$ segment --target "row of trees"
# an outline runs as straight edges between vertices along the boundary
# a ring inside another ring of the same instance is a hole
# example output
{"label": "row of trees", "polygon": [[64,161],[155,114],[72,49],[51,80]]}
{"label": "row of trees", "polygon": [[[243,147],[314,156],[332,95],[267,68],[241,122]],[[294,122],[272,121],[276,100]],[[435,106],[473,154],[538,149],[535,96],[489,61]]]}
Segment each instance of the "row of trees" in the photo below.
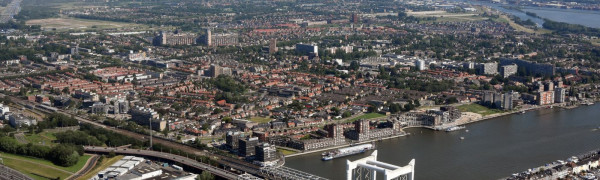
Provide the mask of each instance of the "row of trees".
{"label": "row of trees", "polygon": [[46,146],[36,145],[30,143],[28,144],[20,144],[13,138],[6,136],[0,138],[0,150],[3,152],[33,157],[47,159],[55,164],[60,166],[67,167],[75,165],[78,161],[80,157],[84,152],[83,147],[69,144],[58,144],[51,148]]}
{"label": "row of trees", "polygon": [[600,29],[596,28],[592,28],[581,25],[573,24],[566,23],[553,21],[546,19],[543,25],[544,28],[548,29],[553,30],[558,33],[568,33],[583,34],[593,36],[600,36]]}
{"label": "row of trees", "polygon": [[38,126],[39,129],[49,129],[59,127],[66,127],[75,126],[79,125],[79,123],[75,118],[59,113],[54,113],[47,116],[44,120],[44,121],[39,122],[37,126]]}

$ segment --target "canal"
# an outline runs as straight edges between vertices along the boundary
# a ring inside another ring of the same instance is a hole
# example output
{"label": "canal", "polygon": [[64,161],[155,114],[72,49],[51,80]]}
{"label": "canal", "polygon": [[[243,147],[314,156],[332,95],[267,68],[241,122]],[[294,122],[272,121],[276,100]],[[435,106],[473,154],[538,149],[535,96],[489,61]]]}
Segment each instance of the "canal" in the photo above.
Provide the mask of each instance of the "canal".
{"label": "canal", "polygon": [[[468,133],[464,130],[452,132],[443,132],[417,128],[407,130],[412,136],[380,141],[376,144],[378,152],[378,160],[398,165],[406,165],[412,158],[416,159],[416,179],[436,180],[459,179],[471,179],[475,180],[500,178],[554,161],[600,148],[600,130],[596,130],[600,125],[600,103],[590,106],[584,106],[569,110],[561,109],[546,109],[496,118],[467,125]],[[352,160],[364,157],[371,152],[328,161],[320,161],[320,152],[301,156],[286,158],[286,166],[331,179],[345,179],[345,162],[347,158]],[[464,140],[459,139],[464,136]]]}

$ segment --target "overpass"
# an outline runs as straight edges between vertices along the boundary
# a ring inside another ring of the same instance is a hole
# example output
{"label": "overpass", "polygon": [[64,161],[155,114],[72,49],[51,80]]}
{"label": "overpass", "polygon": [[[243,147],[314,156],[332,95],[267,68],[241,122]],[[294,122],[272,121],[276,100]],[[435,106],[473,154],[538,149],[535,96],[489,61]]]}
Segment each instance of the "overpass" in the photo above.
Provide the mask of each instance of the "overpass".
{"label": "overpass", "polygon": [[222,169],[217,168],[207,164],[191,159],[182,156],[154,151],[122,148],[102,147],[88,146],[84,146],[85,152],[90,153],[99,153],[106,154],[110,152],[113,152],[117,154],[138,156],[147,157],[166,160],[175,162],[194,169],[202,171],[207,171],[217,176],[227,179],[238,179],[239,175]]}

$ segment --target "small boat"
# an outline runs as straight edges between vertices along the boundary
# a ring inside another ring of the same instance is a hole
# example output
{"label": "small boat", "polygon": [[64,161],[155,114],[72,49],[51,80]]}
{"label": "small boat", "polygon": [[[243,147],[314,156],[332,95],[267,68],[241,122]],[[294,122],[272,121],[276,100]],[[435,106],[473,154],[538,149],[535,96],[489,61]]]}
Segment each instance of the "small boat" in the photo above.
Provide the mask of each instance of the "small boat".
{"label": "small boat", "polygon": [[519,113],[524,114],[526,113],[526,112],[524,110]]}
{"label": "small boat", "polygon": [[464,137],[460,137],[461,140],[464,140]]}
{"label": "small boat", "polygon": [[465,129],[465,132],[469,132],[468,128],[466,131]]}
{"label": "small boat", "polygon": [[448,132],[455,131],[467,128],[464,126],[455,126],[453,127],[448,128],[444,131]]}

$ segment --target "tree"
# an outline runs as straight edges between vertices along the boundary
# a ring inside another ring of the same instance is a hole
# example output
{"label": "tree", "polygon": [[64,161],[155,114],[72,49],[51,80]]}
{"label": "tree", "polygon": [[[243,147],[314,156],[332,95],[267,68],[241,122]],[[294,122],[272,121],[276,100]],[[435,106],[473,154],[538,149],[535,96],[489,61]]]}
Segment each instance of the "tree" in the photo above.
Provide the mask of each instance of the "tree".
{"label": "tree", "polygon": [[342,111],[340,109],[336,107],[332,107],[330,110],[334,113],[333,114],[337,116],[338,115],[340,115],[340,111]]}
{"label": "tree", "polygon": [[223,112],[223,110],[219,108],[217,108],[213,110],[213,114],[218,114]]}
{"label": "tree", "polygon": [[50,150],[50,158],[53,163],[57,165],[65,167],[69,167],[75,165],[79,159],[80,156],[78,152],[77,153],[77,148],[73,145],[61,144],[59,144],[55,146]]}
{"label": "tree", "polygon": [[347,118],[351,116],[353,114],[349,111],[345,111],[342,115],[342,118]]}
{"label": "tree", "polygon": [[458,103],[458,101],[456,97],[451,97],[447,99],[446,102],[447,104],[451,104]]}
{"label": "tree", "polygon": [[204,171],[200,174],[201,175],[197,177],[197,180],[214,180],[215,178],[215,176],[209,172],[208,171]]}
{"label": "tree", "polygon": [[359,62],[357,61],[352,61],[350,64],[349,69],[352,70],[357,71],[360,67]]}
{"label": "tree", "polygon": [[232,118],[230,117],[225,117],[221,120],[224,121],[226,123],[231,123],[232,122]]}
{"label": "tree", "polygon": [[391,103],[389,109],[390,112],[392,113],[396,113],[401,111],[402,109],[400,105],[395,103]]}
{"label": "tree", "polygon": [[116,153],[114,151],[110,151],[108,154],[108,158],[111,158],[116,156]]}

